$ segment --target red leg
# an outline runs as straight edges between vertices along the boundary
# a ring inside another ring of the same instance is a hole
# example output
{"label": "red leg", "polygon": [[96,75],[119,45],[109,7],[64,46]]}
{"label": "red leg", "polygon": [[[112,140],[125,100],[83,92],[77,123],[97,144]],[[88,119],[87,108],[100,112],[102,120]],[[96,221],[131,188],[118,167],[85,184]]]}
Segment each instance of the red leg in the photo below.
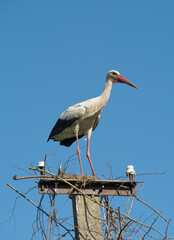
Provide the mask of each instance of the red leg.
{"label": "red leg", "polygon": [[90,157],[89,148],[90,138],[88,138],[87,141],[87,150],[86,155],[89,161],[92,171],[93,174],[95,178],[97,178],[93,168],[92,163]]}
{"label": "red leg", "polygon": [[80,153],[79,144],[78,135],[76,135],[77,147],[77,151],[79,159],[80,166],[81,174],[82,176],[83,174],[82,166],[81,162],[81,158]]}

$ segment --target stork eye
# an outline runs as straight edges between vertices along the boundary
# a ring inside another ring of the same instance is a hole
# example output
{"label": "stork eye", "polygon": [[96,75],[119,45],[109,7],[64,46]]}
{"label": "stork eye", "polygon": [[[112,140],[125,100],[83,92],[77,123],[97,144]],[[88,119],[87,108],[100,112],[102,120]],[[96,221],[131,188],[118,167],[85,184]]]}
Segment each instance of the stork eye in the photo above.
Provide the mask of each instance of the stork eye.
{"label": "stork eye", "polygon": [[118,74],[114,72],[111,74],[116,75]]}

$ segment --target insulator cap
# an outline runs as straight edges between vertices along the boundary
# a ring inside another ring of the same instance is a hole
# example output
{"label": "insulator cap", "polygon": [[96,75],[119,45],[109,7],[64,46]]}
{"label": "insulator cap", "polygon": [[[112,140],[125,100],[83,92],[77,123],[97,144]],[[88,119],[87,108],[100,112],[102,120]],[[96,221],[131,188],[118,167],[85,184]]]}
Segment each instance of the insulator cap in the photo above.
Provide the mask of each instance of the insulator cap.
{"label": "insulator cap", "polygon": [[130,180],[134,180],[132,179],[135,178],[136,174],[134,168],[134,166],[132,165],[128,165],[126,169],[126,175]]}
{"label": "insulator cap", "polygon": [[44,168],[45,166],[45,162],[44,161],[40,161],[40,163],[39,161],[37,167],[40,168]]}

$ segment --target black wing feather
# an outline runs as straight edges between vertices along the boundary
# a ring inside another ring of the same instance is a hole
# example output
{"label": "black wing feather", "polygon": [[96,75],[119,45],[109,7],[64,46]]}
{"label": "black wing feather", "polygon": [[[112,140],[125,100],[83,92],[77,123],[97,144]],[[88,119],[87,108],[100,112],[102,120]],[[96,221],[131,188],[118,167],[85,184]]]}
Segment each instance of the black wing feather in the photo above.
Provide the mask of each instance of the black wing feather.
{"label": "black wing feather", "polygon": [[[59,118],[52,130],[48,138],[47,142],[51,139],[55,140],[54,139],[54,137],[64,130],[66,128],[71,126],[78,118],[73,118],[69,120]],[[72,144],[71,142],[70,146]],[[65,141],[64,139],[63,141]],[[63,143],[62,145],[64,145]]]}
{"label": "black wing feather", "polygon": [[[71,137],[73,138],[70,138],[63,140],[60,141],[60,145],[64,145],[64,146],[68,147],[72,145],[75,140],[76,142],[76,137]],[[84,135],[85,134],[78,136],[79,139],[83,137]]]}

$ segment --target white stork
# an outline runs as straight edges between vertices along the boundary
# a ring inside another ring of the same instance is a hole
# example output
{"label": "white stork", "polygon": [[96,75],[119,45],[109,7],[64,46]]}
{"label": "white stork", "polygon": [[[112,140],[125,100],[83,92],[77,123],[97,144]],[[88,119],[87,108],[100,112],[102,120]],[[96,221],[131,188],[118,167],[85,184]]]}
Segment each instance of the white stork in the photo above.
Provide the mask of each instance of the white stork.
{"label": "white stork", "polygon": [[94,177],[97,178],[92,165],[90,157],[89,149],[90,139],[92,131],[96,128],[99,122],[101,115],[102,111],[108,100],[110,96],[111,88],[112,90],[113,83],[124,83],[136,88],[136,86],[122,76],[121,76],[119,72],[114,70],[112,70],[107,73],[105,81],[105,87],[103,93],[99,96],[74,105],[68,108],[67,110],[63,112],[53,128],[49,136],[47,142],[51,139],[55,141],[59,141],[61,146],[62,145],[69,147],[74,141],[77,141],[77,152],[79,159],[81,174],[82,176],[83,174],[79,145],[79,139],[85,135],[87,139],[87,150],[86,155],[89,161]]}

